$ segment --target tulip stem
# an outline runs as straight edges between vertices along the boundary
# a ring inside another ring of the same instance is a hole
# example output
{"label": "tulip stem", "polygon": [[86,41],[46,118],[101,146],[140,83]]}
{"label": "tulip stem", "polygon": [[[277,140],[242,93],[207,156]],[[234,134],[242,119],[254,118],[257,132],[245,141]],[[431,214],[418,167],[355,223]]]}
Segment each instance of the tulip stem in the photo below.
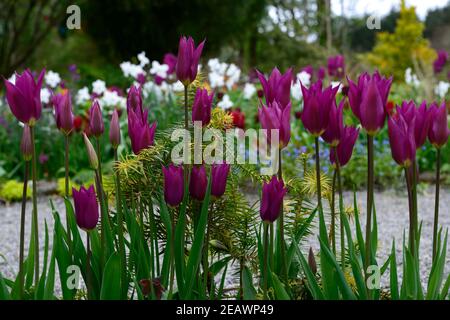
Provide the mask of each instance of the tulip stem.
{"label": "tulip stem", "polygon": [[[65,133],[65,195],[66,199],[69,199],[69,135]],[[72,260],[72,244],[69,218],[67,210],[66,212],[66,225],[67,229],[68,245],[70,256]]]}
{"label": "tulip stem", "polygon": [[435,200],[435,212],[434,217],[433,238],[433,262],[434,262],[437,252],[437,238],[438,228],[439,210],[440,178],[440,162],[441,164],[440,148],[437,148],[436,172],[436,179]]}
{"label": "tulip stem", "polygon": [[35,258],[35,289],[37,290],[39,282],[39,240],[39,236],[38,229],[39,231],[38,221],[37,198],[37,185],[36,155],[35,132],[34,126],[31,126],[30,129],[32,145],[32,193],[33,209],[33,213],[32,224],[34,232],[34,242],[35,248],[34,252]]}
{"label": "tulip stem", "polygon": [[106,226],[106,217],[104,205],[104,200],[102,186],[101,184],[98,170],[95,170],[95,177],[97,189],[97,196],[100,204],[101,212],[101,266],[102,271],[104,267],[106,262],[105,260],[106,240],[105,232]]}
{"label": "tulip stem", "polygon": [[[288,277],[288,272],[286,262],[286,251],[285,247],[284,226],[283,203],[283,199],[281,202],[279,220],[278,218],[279,236],[280,245],[281,261],[281,268],[282,276],[285,282],[287,283]],[[282,151],[281,147],[278,151],[278,178],[281,182],[283,178],[282,167]]]}
{"label": "tulip stem", "polygon": [[86,272],[87,282],[87,284],[86,282],[88,301],[92,299],[92,284],[91,257],[90,235],[89,231],[86,231],[87,239],[87,245],[86,243],[87,249]]}
{"label": "tulip stem", "polygon": [[29,161],[25,161],[24,175],[22,200],[21,211],[20,237],[20,242],[19,265],[19,273],[20,299],[23,299],[24,293],[24,276],[25,278],[24,269],[24,264],[23,266],[24,258],[24,253],[25,231],[26,210],[27,192],[28,179],[29,165]]}
{"label": "tulip stem", "polygon": [[405,167],[405,174],[407,185],[408,198],[409,208],[409,246],[412,253],[414,254],[415,250],[414,249],[415,245],[414,244],[414,212],[412,194],[412,184],[409,173],[408,172],[408,168]]}
{"label": "tulip stem", "polygon": [[335,214],[336,216],[335,207],[335,193],[336,183],[337,173],[337,169],[335,169],[333,175],[332,185],[331,204],[331,215],[330,234],[331,240],[333,253],[336,255],[336,238],[335,234],[336,230],[336,219]]}
{"label": "tulip stem", "polygon": [[210,211],[208,215],[207,229],[206,234],[206,239],[204,245],[203,261],[204,277],[205,295],[206,295],[208,287],[209,269],[209,265],[208,256],[209,250],[210,232],[212,220],[212,211]]}
{"label": "tulip stem", "polygon": [[316,153],[315,157],[316,171],[316,180],[317,190],[318,208],[319,212],[322,212],[322,204],[321,185],[320,165],[320,156],[319,154],[320,150],[319,141],[319,137],[315,137],[315,149]]}
{"label": "tulip stem", "polygon": [[102,160],[101,153],[100,142],[100,138],[98,137],[96,137],[96,146],[98,158],[98,164],[99,180],[101,185],[103,185],[102,176]]}
{"label": "tulip stem", "polygon": [[185,130],[187,130],[189,129],[188,114],[188,85],[185,85],[184,88],[184,103],[185,119]]}
{"label": "tulip stem", "polygon": [[366,227],[365,260],[364,266],[365,278],[367,279],[368,275],[367,273],[367,269],[372,261],[371,236],[372,227],[371,229],[374,194],[373,195],[374,190],[374,145],[374,137],[368,133],[367,138],[368,161],[367,192],[367,206]]}
{"label": "tulip stem", "polygon": [[[418,179],[417,174],[417,163],[415,159],[413,159],[412,168],[413,171],[412,176],[412,191],[413,213],[413,234],[414,248],[412,248],[418,250],[417,244],[418,240],[418,214],[417,193],[417,183]],[[415,251],[413,250],[412,254],[415,256]]]}
{"label": "tulip stem", "polygon": [[341,169],[338,155],[337,148],[334,148],[335,152],[335,162],[336,168],[335,172],[337,173],[338,189],[339,197],[339,201],[340,223],[340,235],[341,257],[341,263],[342,269],[344,272],[345,268],[345,237],[343,220],[345,212],[343,200],[343,192],[341,174]]}
{"label": "tulip stem", "polygon": [[[124,241],[123,213],[122,209],[121,198],[121,191],[119,171],[115,170],[116,186],[116,204],[117,216],[118,222],[117,220],[119,234],[118,235],[119,246],[121,265],[122,294],[122,298],[126,298],[127,293],[128,289],[126,269],[126,255]],[[117,148],[114,148],[114,158],[116,165],[118,162],[118,157]]]}
{"label": "tulip stem", "polygon": [[268,288],[268,279],[269,251],[269,243],[268,245],[269,239],[268,233],[269,229],[269,226],[267,222],[263,222],[264,228],[264,236],[263,234],[264,240],[263,239],[264,245],[264,260],[263,264],[264,268],[263,273],[263,298],[264,300],[268,300],[267,290]]}

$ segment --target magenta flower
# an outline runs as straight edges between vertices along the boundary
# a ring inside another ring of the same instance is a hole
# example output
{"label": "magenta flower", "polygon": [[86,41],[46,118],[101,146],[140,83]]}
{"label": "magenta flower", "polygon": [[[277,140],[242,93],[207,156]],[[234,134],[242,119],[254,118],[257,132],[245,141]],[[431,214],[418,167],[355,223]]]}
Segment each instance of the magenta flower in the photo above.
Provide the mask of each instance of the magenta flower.
{"label": "magenta flower", "polygon": [[45,74],[45,69],[42,70],[36,82],[29,68],[21,74],[16,74],[15,84],[13,84],[9,81],[5,79],[4,80],[6,91],[6,99],[14,116],[21,122],[33,126],[40,117],[42,108],[40,94],[43,78]]}
{"label": "magenta flower", "polygon": [[359,76],[357,85],[349,79],[349,90],[348,95],[350,104],[353,112],[360,121],[363,128],[371,135],[375,135],[384,126],[387,115],[387,105],[389,93],[392,82],[392,77],[388,79],[384,78],[377,71],[371,76],[366,73]]}
{"label": "magenta flower", "polygon": [[72,110],[71,97],[68,91],[67,92],[54,95],[51,100],[54,106],[55,110],[55,117],[57,128],[67,135],[73,130],[73,122],[74,116]]}
{"label": "magenta flower", "polygon": [[323,80],[325,77],[326,71],[324,67],[319,67],[317,74],[318,76],[318,80]]}
{"label": "magenta flower", "polygon": [[265,134],[267,138],[268,143],[272,143],[272,134],[271,130],[278,130],[279,138],[279,148],[282,149],[287,146],[290,140],[291,134],[290,119],[291,103],[289,102],[287,106],[282,110],[281,106],[275,101],[267,106],[263,105],[258,109],[258,114],[260,123],[262,128],[266,130]]}
{"label": "magenta flower", "polygon": [[286,195],[287,189],[285,188],[283,180],[278,180],[276,176],[273,176],[269,183],[264,182],[262,189],[261,203],[260,210],[260,216],[262,220],[266,222],[272,223],[280,216],[284,196]]}
{"label": "magenta flower", "polygon": [[[334,148],[337,148],[337,154],[340,166],[343,167],[348,163],[351,158],[353,151],[353,149],[359,134],[359,129],[352,127],[344,127],[341,138],[339,144]],[[330,156],[330,162],[334,165],[336,161],[335,156],[335,151],[331,149]]]}
{"label": "magenta flower", "polygon": [[114,109],[110,125],[109,138],[110,142],[114,149],[116,149],[120,143],[121,138],[120,135],[120,128],[119,117],[117,109]]}
{"label": "magenta flower", "polygon": [[308,73],[311,77],[311,79],[314,75],[314,68],[310,65],[308,65],[304,67],[300,70],[303,72],[304,72]]}
{"label": "magenta flower", "polygon": [[408,102],[403,100],[401,107],[397,107],[397,112],[401,114],[404,118],[407,123],[411,123],[412,120],[415,119],[415,139],[416,149],[417,149],[423,146],[426,140],[429,130],[432,118],[432,109],[427,109],[426,102],[424,100],[418,109],[412,100]]}
{"label": "magenta flower", "polygon": [[337,146],[343,133],[344,128],[343,115],[343,111],[345,100],[346,99],[342,99],[338,107],[336,107],[335,101],[330,109],[329,116],[329,122],[327,128],[323,134],[322,133],[322,138],[329,144],[333,147]]}
{"label": "magenta flower", "polygon": [[230,165],[225,163],[221,163],[223,164],[213,164],[211,170],[211,195],[212,195],[218,198],[222,196],[225,192],[226,187],[227,179],[230,169]]}
{"label": "magenta flower", "polygon": [[167,168],[163,166],[162,169],[164,177],[164,195],[166,203],[171,206],[174,207],[178,206],[182,201],[184,196],[184,172],[182,166],[177,166],[170,164]]}
{"label": "magenta flower", "polygon": [[135,112],[139,112],[143,115],[142,104],[142,94],[141,87],[139,87],[132,85],[134,86],[131,86],[128,92],[127,99],[127,111],[128,113],[131,109]]}
{"label": "magenta flower", "polygon": [[32,147],[31,135],[31,131],[29,126],[25,124],[23,130],[23,132],[21,140],[20,149],[25,161],[28,161],[32,159],[33,150]]}
{"label": "magenta flower", "polygon": [[[156,121],[150,126],[146,119],[141,118],[138,114],[131,110],[130,109],[128,116],[128,131],[132,146],[132,151],[137,155],[142,150],[154,145],[154,137],[157,125]],[[148,114],[145,111],[144,115]]]}
{"label": "magenta flower", "polygon": [[212,103],[214,95],[214,91],[209,96],[207,89],[202,89],[198,88],[195,96],[192,108],[192,122],[198,121],[202,122],[202,127],[206,126],[210,123],[211,117],[211,113]]}
{"label": "magenta flower", "polygon": [[202,164],[201,166],[193,166],[191,172],[190,177],[189,190],[190,194],[193,198],[198,200],[201,201],[204,199],[206,193],[208,181],[207,180],[206,172],[205,168]]}
{"label": "magenta flower", "polygon": [[433,62],[433,67],[435,74],[442,72],[446,63],[448,60],[448,53],[444,50],[438,50],[438,55],[437,59]]}
{"label": "magenta flower", "polygon": [[89,189],[85,189],[82,185],[79,190],[79,191],[72,187],[72,192],[74,201],[75,209],[75,213],[77,225],[82,229],[87,231],[91,230],[95,228],[98,222],[99,218],[99,209],[96,194],[92,184]]}
{"label": "magenta flower", "polygon": [[49,156],[47,154],[41,153],[38,158],[40,164],[43,165],[48,162],[49,158]]}
{"label": "magenta flower", "polygon": [[177,58],[174,54],[170,53],[166,53],[164,56],[163,61],[164,64],[168,65],[169,69],[167,70],[167,74],[173,74],[175,71],[177,62]]}
{"label": "magenta flower", "polygon": [[430,121],[431,121],[429,130],[428,137],[433,146],[440,148],[446,144],[448,140],[449,134],[450,136],[450,131],[448,127],[448,118],[445,100],[439,108],[436,103],[432,103],[430,107],[431,116]]}
{"label": "magenta flower", "polygon": [[183,36],[180,38],[179,45],[177,61],[176,66],[176,73],[177,77],[185,86],[188,85],[196,79],[198,69],[198,65],[201,54],[204,46],[205,40],[199,44],[197,48],[195,48],[195,44],[192,37],[187,38]]}
{"label": "magenta flower", "polygon": [[335,102],[335,96],[338,90],[338,87],[333,88],[332,86],[327,87],[326,89],[322,90],[322,83],[320,80],[311,85],[310,89],[308,89],[301,84],[301,88],[303,93],[304,105],[301,117],[303,124],[308,131],[316,137],[322,135],[328,127],[330,110]]}
{"label": "magenta flower", "polygon": [[344,56],[340,55],[335,55],[337,56],[329,57],[328,60],[328,72],[329,76],[339,78],[343,78],[345,74],[345,61]]}
{"label": "magenta flower", "polygon": [[268,105],[276,101],[283,110],[290,102],[290,92],[292,80],[292,70],[291,68],[286,71],[285,74],[281,74],[277,68],[274,68],[271,73],[267,80],[261,72],[257,71],[258,77],[262,85],[267,105]]}
{"label": "magenta flower", "polygon": [[394,117],[390,117],[388,121],[388,132],[392,155],[393,159],[401,166],[405,167],[409,167],[415,160],[416,156],[416,149],[414,128],[415,124],[415,117],[411,118],[409,123],[400,112]]}
{"label": "magenta flower", "polygon": [[102,111],[99,104],[97,100],[95,100],[89,111],[90,116],[89,121],[89,127],[90,133],[97,137],[99,137],[103,134],[104,130],[104,125],[103,120]]}

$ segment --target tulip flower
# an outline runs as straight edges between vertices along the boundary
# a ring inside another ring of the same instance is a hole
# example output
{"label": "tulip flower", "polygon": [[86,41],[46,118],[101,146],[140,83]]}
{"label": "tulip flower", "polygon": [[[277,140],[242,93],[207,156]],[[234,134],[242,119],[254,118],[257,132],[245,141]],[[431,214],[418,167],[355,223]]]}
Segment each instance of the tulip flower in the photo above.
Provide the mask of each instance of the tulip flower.
{"label": "tulip flower", "polygon": [[350,105],[354,114],[360,121],[363,128],[367,131],[369,135],[375,135],[384,126],[387,115],[387,109],[388,97],[392,82],[392,77],[388,79],[384,78],[377,71],[371,76],[366,73],[359,76],[357,85],[349,79],[349,91],[348,95]]}
{"label": "tulip flower", "polygon": [[416,150],[423,146],[426,140],[429,130],[431,124],[432,116],[432,109],[427,109],[426,102],[424,100],[418,109],[413,101],[403,101],[400,107],[396,108],[398,113],[402,114],[407,123],[411,122],[414,117],[415,121],[415,126],[414,124],[415,132],[415,138]]}
{"label": "tulip flower", "polygon": [[287,146],[290,140],[291,135],[290,128],[290,119],[291,103],[289,102],[287,106],[282,110],[281,106],[275,101],[267,106],[262,105],[262,107],[258,109],[258,113],[260,122],[263,129],[267,130],[265,133],[269,144],[271,141],[271,130],[278,130],[280,143],[279,144],[279,148],[282,149]]}
{"label": "tulip flower", "polygon": [[336,107],[336,103],[333,103],[333,105],[330,109],[328,126],[324,133],[322,134],[322,138],[333,147],[336,147],[340,142],[341,137],[343,134],[344,127],[343,116],[343,111],[345,100],[346,99],[342,99],[338,107]]}
{"label": "tulip flower", "polygon": [[197,48],[195,48],[195,44],[192,37],[187,38],[183,36],[180,38],[179,45],[177,61],[176,66],[176,73],[178,80],[182,82],[186,86],[193,82],[196,78],[198,69],[198,65],[201,54],[204,46],[205,40],[199,44]]}
{"label": "tulip flower", "polygon": [[162,167],[164,178],[164,195],[166,203],[171,206],[174,207],[178,206],[182,201],[184,196],[184,171],[182,166],[176,166],[172,164],[167,167]]}
{"label": "tulip flower", "polygon": [[317,70],[318,80],[323,80],[325,77],[326,71],[324,67],[319,67],[318,72]]}
{"label": "tulip flower", "polygon": [[[148,124],[146,119],[144,120],[137,114],[130,110],[128,117],[128,130],[132,146],[132,149],[135,154],[139,154],[140,151],[153,145],[154,145],[154,137],[157,125],[156,121],[151,126]],[[147,115],[147,112],[143,113]]]}
{"label": "tulip flower", "polygon": [[209,96],[207,90],[198,88],[195,96],[192,108],[192,122],[198,121],[202,122],[203,127],[207,126],[210,122],[211,118],[211,111],[212,103],[214,95],[213,91]]}
{"label": "tulip flower", "polygon": [[95,191],[93,184],[87,189],[83,187],[85,186],[81,186],[79,190],[72,188],[72,192],[74,201],[76,221],[78,226],[82,229],[87,231],[91,230],[95,228],[99,220],[99,208]]}
{"label": "tulip flower", "polygon": [[21,74],[16,74],[15,84],[13,84],[8,80],[4,79],[4,82],[6,90],[6,99],[14,116],[21,122],[30,126],[34,126],[35,122],[40,119],[42,108],[40,94],[43,78],[45,74],[45,69],[42,70],[36,82],[29,68]]}
{"label": "tulip flower", "polygon": [[300,70],[303,72],[305,72],[309,74],[311,78],[313,77],[314,73],[314,68],[310,65],[308,65],[304,67]]}
{"label": "tulip flower", "polygon": [[415,123],[415,117],[408,123],[400,112],[397,117],[390,117],[388,121],[388,132],[391,148],[392,156],[395,161],[400,165],[404,167],[408,167],[415,161],[416,153],[416,149],[414,129]]}
{"label": "tulip flower", "polygon": [[97,170],[99,165],[97,154],[92,144],[89,139],[85,133],[83,133],[84,142],[86,147],[88,158],[92,169]]}
{"label": "tulip flower", "polygon": [[206,193],[207,187],[207,183],[208,185],[205,167],[202,165],[200,166],[193,166],[191,172],[190,176],[189,191],[191,196],[195,199],[201,201],[204,199]]}
{"label": "tulip flower", "polygon": [[435,74],[442,72],[447,61],[449,56],[448,57],[448,53],[444,50],[439,50],[437,59],[433,62],[433,67]]}
{"label": "tulip flower", "polygon": [[214,164],[212,165],[211,178],[211,194],[216,197],[218,198],[222,196],[225,192],[226,187],[227,179],[230,169],[230,165],[225,163],[221,163],[223,164]]}
{"label": "tulip flower", "polygon": [[258,77],[262,85],[267,105],[271,104],[276,101],[283,110],[290,102],[290,94],[292,79],[292,68],[288,69],[283,75],[277,68],[274,68],[271,73],[267,80],[261,72],[257,71]]}
{"label": "tulip flower", "polygon": [[331,85],[322,91],[322,81],[317,81],[316,83],[311,85],[310,89],[308,89],[301,84],[301,88],[303,93],[304,105],[301,117],[304,126],[310,133],[317,137],[323,134],[328,127],[330,110],[335,102],[335,96],[339,88],[338,86],[334,88]]}
{"label": "tulip flower", "polygon": [[119,117],[117,109],[116,108],[113,112],[112,119],[111,118],[109,137],[110,142],[114,149],[116,149],[120,143],[121,138],[120,135],[120,128]]}
{"label": "tulip flower", "polygon": [[[339,166],[342,167],[348,163],[351,158],[354,146],[358,137],[359,133],[359,129],[352,127],[344,127],[341,138],[339,144],[336,146],[339,163]],[[334,165],[336,161],[335,156],[335,152],[330,152],[330,162]]]}
{"label": "tulip flower", "polygon": [[284,196],[286,195],[287,189],[285,188],[283,180],[279,179],[275,176],[273,176],[269,183],[265,182],[262,188],[262,193],[260,211],[260,215],[262,220],[266,222],[272,223],[280,216]]}
{"label": "tulip flower", "polygon": [[72,107],[70,94],[67,90],[66,92],[57,94],[53,96],[51,100],[54,106],[55,110],[55,117],[57,128],[67,135],[73,130],[74,126],[74,116],[72,111]]}
{"label": "tulip flower", "polygon": [[345,74],[345,60],[343,56],[341,55],[336,55],[338,56],[329,57],[328,60],[328,72],[329,76],[339,78],[343,78]]}
{"label": "tulip flower", "polygon": [[91,134],[92,134],[98,138],[99,137],[103,134],[104,130],[104,125],[103,120],[102,111],[98,102],[99,101],[94,101],[94,102],[89,111],[90,118],[89,119],[89,129]]}
{"label": "tulip flower", "polygon": [[128,113],[131,109],[135,112],[142,111],[142,94],[141,87],[139,87],[132,85],[134,86],[131,86],[128,92],[127,99],[127,111]]}
{"label": "tulip flower", "polygon": [[30,161],[32,158],[33,150],[30,127],[27,125],[25,125],[23,131],[22,137],[21,140],[20,149],[25,161]]}
{"label": "tulip flower", "polygon": [[439,149],[447,143],[449,135],[450,135],[450,131],[448,127],[448,117],[445,102],[443,102],[439,108],[435,102],[430,107],[430,121],[431,121],[428,134],[428,137],[433,146]]}
{"label": "tulip flower", "polygon": [[167,70],[167,74],[173,74],[175,71],[177,62],[177,58],[174,54],[170,53],[166,53],[164,56],[163,61],[164,64],[168,65],[169,69]]}

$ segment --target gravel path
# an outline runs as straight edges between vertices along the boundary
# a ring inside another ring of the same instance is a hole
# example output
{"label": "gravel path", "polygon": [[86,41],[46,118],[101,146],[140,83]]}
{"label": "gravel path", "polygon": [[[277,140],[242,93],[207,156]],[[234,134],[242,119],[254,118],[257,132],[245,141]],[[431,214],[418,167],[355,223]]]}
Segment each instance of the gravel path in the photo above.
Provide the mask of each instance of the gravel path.
{"label": "gravel path", "polygon": [[[389,257],[393,238],[396,242],[397,260],[401,257],[401,247],[403,231],[407,232],[408,226],[408,220],[407,197],[405,193],[394,191],[385,191],[375,193],[379,236],[378,255],[379,264],[383,262]],[[7,277],[11,277],[17,273],[20,222],[20,203],[16,203],[9,205],[0,204],[0,272]],[[421,245],[420,246],[422,284],[426,285],[431,263],[432,241],[434,206],[434,190],[430,187],[418,196],[419,213],[419,219],[423,221]],[[40,243],[42,252],[44,244],[44,221],[47,221],[49,231],[53,231],[53,219],[48,200],[52,200],[56,208],[61,214],[61,219],[64,224],[64,203],[60,197],[43,197],[38,200],[40,229]],[[444,228],[450,228],[450,189],[445,189],[441,191],[440,206],[440,223]],[[358,205],[360,210],[362,227],[364,228],[365,220],[366,192],[362,191],[357,193]],[[317,253],[319,247],[316,236],[312,236],[304,246],[306,253],[309,246]],[[353,201],[353,194],[347,191],[344,195],[346,205],[351,205]],[[446,274],[450,273],[450,246],[447,253]],[[27,220],[31,220],[31,203],[27,202]],[[385,275],[382,279],[382,285],[387,285],[389,280]],[[30,229],[27,221],[26,239],[29,239]],[[400,262],[399,260],[399,276],[401,275]]]}

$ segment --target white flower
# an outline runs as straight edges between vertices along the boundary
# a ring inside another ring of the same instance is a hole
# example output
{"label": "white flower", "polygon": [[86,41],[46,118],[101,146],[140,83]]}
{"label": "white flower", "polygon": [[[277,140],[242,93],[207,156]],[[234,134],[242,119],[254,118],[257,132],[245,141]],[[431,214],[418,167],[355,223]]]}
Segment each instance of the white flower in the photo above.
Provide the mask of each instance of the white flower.
{"label": "white flower", "polygon": [[235,64],[230,64],[226,72],[226,75],[228,78],[226,82],[227,88],[230,90],[234,85],[234,84],[238,82],[240,77],[241,71]]}
{"label": "white flower", "polygon": [[104,81],[100,80],[97,80],[92,83],[93,88],[92,90],[95,94],[99,95],[103,94],[106,90],[106,83]]}
{"label": "white flower", "polygon": [[303,96],[303,91],[302,93],[301,86],[299,80],[296,80],[291,86],[291,96],[296,100],[301,100]]}
{"label": "white flower", "polygon": [[305,87],[308,87],[310,84],[311,79],[311,75],[305,71],[301,71],[303,72],[298,73],[296,77]]}
{"label": "white flower", "polygon": [[219,88],[223,86],[224,86],[224,76],[220,74],[215,72],[211,72],[208,76],[211,88]]}
{"label": "white flower", "polygon": [[147,98],[150,94],[154,94],[158,100],[161,100],[163,96],[163,93],[161,88],[152,81],[149,81],[145,83],[143,87],[143,92],[144,98]]}
{"label": "white flower", "polygon": [[61,82],[61,78],[59,74],[50,70],[45,74],[45,83],[52,88],[54,88]]}
{"label": "white flower", "polygon": [[416,87],[420,86],[420,82],[415,74],[412,74],[412,70],[411,68],[407,68],[405,72],[405,81],[407,84],[412,85],[415,87]]}
{"label": "white flower", "polygon": [[217,105],[224,110],[226,110],[232,107],[233,106],[233,102],[230,99],[229,95],[225,94],[222,99]]}
{"label": "white flower", "polygon": [[256,87],[252,84],[250,83],[246,83],[244,87],[243,92],[244,98],[248,100],[254,95],[256,91]]}
{"label": "white flower", "polygon": [[448,91],[450,87],[450,83],[442,81],[441,80],[435,88],[435,94],[439,96],[440,98],[444,98]]}
{"label": "white flower", "polygon": [[148,58],[146,57],[146,53],[143,51],[137,55],[137,57],[140,63],[140,66],[143,67],[149,63],[150,62]]}
{"label": "white flower", "polygon": [[169,68],[169,66],[165,64],[161,64],[157,61],[153,61],[152,64],[152,68],[151,66],[150,72],[152,75],[156,75],[160,77],[165,79],[167,76],[167,72]]}
{"label": "white flower", "polygon": [[84,87],[78,91],[75,98],[76,104],[83,104],[87,101],[89,101],[91,97],[90,96],[88,87]]}
{"label": "white flower", "polygon": [[338,87],[338,91],[336,92],[340,93],[342,89],[341,84],[340,82],[336,81],[332,81],[331,84],[332,88],[334,88]]}
{"label": "white flower", "polygon": [[172,90],[175,92],[180,92],[184,91],[184,86],[181,81],[179,81],[175,82],[172,86]]}
{"label": "white flower", "polygon": [[50,102],[51,93],[49,89],[45,88],[42,88],[40,92],[40,98],[42,103],[46,104]]}
{"label": "white flower", "polygon": [[9,79],[7,80],[13,84],[15,84],[16,79],[16,75],[14,72]]}
{"label": "white flower", "polygon": [[109,106],[113,107],[118,106],[124,108],[126,104],[126,100],[125,98],[118,95],[116,91],[114,91],[106,90],[100,100],[100,105]]}
{"label": "white flower", "polygon": [[139,74],[146,74],[142,66],[133,64],[127,61],[126,62],[122,62],[120,65],[120,67],[125,77],[130,77],[130,76],[136,79]]}

